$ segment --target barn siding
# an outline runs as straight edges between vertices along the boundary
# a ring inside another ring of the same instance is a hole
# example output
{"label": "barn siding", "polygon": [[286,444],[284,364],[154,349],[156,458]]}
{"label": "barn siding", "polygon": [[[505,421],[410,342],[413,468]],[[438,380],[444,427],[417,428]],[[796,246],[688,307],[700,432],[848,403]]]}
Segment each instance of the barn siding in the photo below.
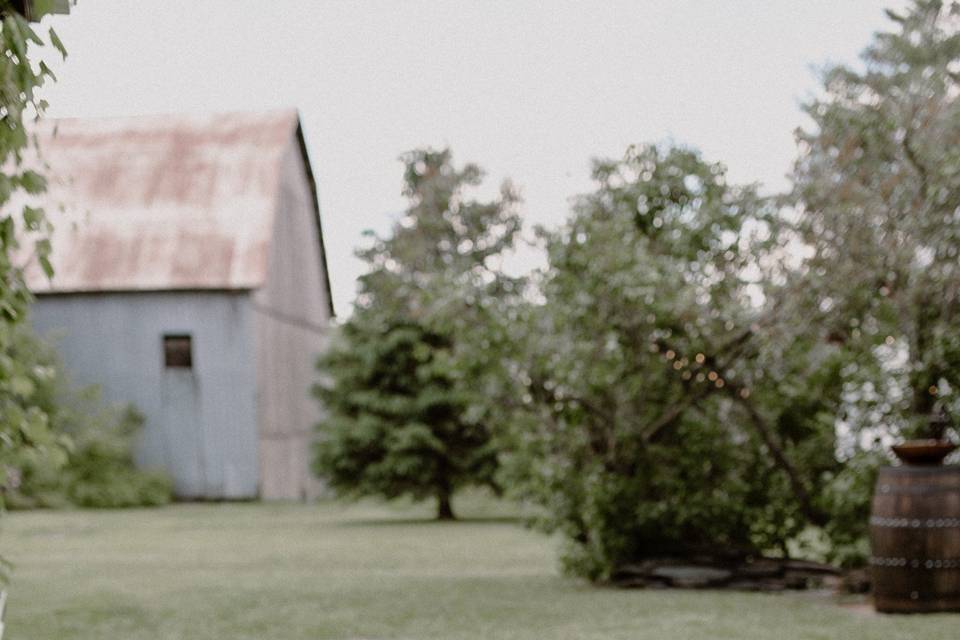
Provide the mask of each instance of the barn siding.
{"label": "barn siding", "polygon": [[320,416],[319,406],[309,390],[317,380],[316,361],[327,341],[325,333],[330,317],[324,262],[319,241],[319,223],[302,153],[296,145],[291,145],[282,163],[280,196],[274,224],[267,283],[254,294],[258,388],[258,422],[260,426],[261,478],[261,497],[295,499],[315,497],[321,488],[309,469],[310,445],[313,440],[313,429]]}
{"label": "barn siding", "polygon": [[[253,315],[249,291],[223,292],[179,292],[70,294],[39,296],[32,310],[31,323],[41,334],[54,337],[71,379],[78,384],[100,384],[107,402],[132,402],[146,416],[146,424],[135,453],[142,466],[164,468],[172,475],[177,496],[193,498],[254,498],[258,488],[258,443],[256,435],[255,376],[253,365]],[[191,333],[194,365],[191,370],[166,369],[163,360],[163,334]]]}

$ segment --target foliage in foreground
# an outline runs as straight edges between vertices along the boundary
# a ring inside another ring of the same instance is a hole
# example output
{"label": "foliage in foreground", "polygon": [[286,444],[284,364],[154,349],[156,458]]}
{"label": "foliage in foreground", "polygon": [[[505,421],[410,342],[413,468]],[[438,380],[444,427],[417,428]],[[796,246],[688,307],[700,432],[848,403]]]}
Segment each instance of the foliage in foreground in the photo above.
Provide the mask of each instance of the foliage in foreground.
{"label": "foliage in foreground", "polygon": [[[23,324],[31,297],[23,277],[24,262],[21,242],[32,242],[37,258],[50,276],[48,233],[51,229],[43,210],[23,203],[24,199],[45,191],[45,178],[22,161],[30,143],[27,127],[29,120],[42,114],[46,105],[36,93],[52,75],[46,65],[35,61],[36,48],[46,45],[24,17],[15,11],[9,1],[0,5],[0,96],[4,126],[0,128],[0,199],[4,211],[0,218],[0,353],[9,353],[16,340],[18,328]],[[58,443],[49,430],[48,418],[32,399],[35,389],[28,366],[15,358],[0,358],[0,469],[15,469],[31,457],[58,448]],[[52,44],[65,54],[53,30],[48,34]],[[10,203],[16,197],[16,207]]]}
{"label": "foliage in foreground", "polygon": [[494,486],[497,459],[484,388],[485,380],[500,363],[499,350],[505,336],[500,326],[505,300],[517,290],[517,283],[494,269],[501,253],[510,248],[520,223],[512,208],[517,199],[508,184],[503,187],[500,198],[488,203],[467,199],[466,189],[480,185],[483,173],[473,164],[456,169],[448,151],[421,150],[405,155],[405,194],[412,204],[387,238],[375,238],[372,247],[360,253],[371,269],[362,279],[357,306],[320,368],[325,380],[315,390],[328,415],[320,425],[314,468],[339,494],[437,497],[438,519],[454,518],[450,499],[457,489],[469,484]]}
{"label": "foliage in foreground", "polygon": [[143,417],[131,406],[105,406],[96,387],[78,389],[71,387],[52,349],[23,327],[14,346],[6,355],[25,364],[32,373],[31,382],[35,390],[33,400],[48,418],[50,432],[64,446],[27,457],[12,475],[5,490],[8,506],[12,508],[60,507],[70,505],[85,507],[108,508],[161,505],[171,501],[172,484],[164,474],[137,470],[132,455],[134,441],[143,423]]}
{"label": "foliage in foreground", "polygon": [[[47,42],[65,58],[66,52],[53,29],[49,29],[46,42],[18,11],[20,3],[1,0],[0,6],[0,105],[3,115],[0,130],[0,295],[0,354],[7,354],[15,342],[18,329],[23,324],[31,297],[23,277],[23,270],[29,260],[24,258],[24,249],[32,248],[34,256],[47,275],[51,275],[49,233],[51,228],[43,209],[24,203],[46,189],[46,179],[22,160],[31,143],[27,128],[30,119],[41,117],[47,105],[37,93],[53,74],[42,60],[37,60],[37,48],[45,48]],[[35,401],[31,373],[24,363],[14,358],[0,356],[0,475],[16,471],[38,457],[62,457],[62,443],[50,430],[48,417]],[[6,580],[6,574],[0,567],[0,584]]]}

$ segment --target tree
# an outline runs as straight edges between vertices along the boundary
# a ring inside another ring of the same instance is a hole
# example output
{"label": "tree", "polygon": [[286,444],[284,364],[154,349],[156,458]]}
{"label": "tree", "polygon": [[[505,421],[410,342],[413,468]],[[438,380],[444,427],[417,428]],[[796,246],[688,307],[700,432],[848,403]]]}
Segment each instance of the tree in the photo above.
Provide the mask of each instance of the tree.
{"label": "tree", "polygon": [[570,222],[558,232],[544,234],[551,263],[541,282],[545,303],[528,309],[529,328],[517,341],[532,346],[516,366],[529,389],[517,420],[516,457],[527,494],[546,506],[545,524],[566,534],[568,569],[597,579],[610,575],[617,566],[665,551],[687,553],[700,547],[739,547],[753,553],[787,545],[809,524],[823,528],[833,559],[862,563],[870,491],[877,466],[884,461],[883,434],[941,436],[955,429],[960,347],[957,319],[960,290],[960,159],[952,144],[960,135],[957,95],[960,78],[960,9],[930,0],[918,0],[907,14],[890,14],[900,32],[879,35],[864,54],[865,70],[836,67],[827,70],[823,95],[806,106],[815,126],[798,134],[801,148],[790,199],[800,215],[758,198],[752,189],[725,185],[721,169],[684,150],[643,148],[620,161],[596,164],[597,191],[581,199]]}
{"label": "tree", "polygon": [[[540,280],[543,303],[530,305],[515,337],[513,372],[526,388],[516,410],[508,471],[525,496],[545,506],[544,526],[563,533],[568,543],[564,561],[570,571],[596,579],[607,578],[623,564],[662,554],[755,554],[772,547],[781,547],[809,521],[825,521],[812,493],[811,477],[833,465],[831,415],[839,394],[809,395],[807,386],[771,402],[772,383],[787,376],[829,380],[836,368],[825,354],[814,354],[797,337],[784,335],[780,299],[757,283],[782,250],[773,229],[778,209],[751,186],[728,185],[723,165],[704,162],[696,151],[679,147],[642,146],[630,149],[622,160],[595,162],[596,191],[580,198],[568,223],[555,232],[542,231],[550,263]],[[774,350],[793,356],[765,370],[761,358]]]}
{"label": "tree", "polygon": [[[23,278],[22,242],[32,242],[35,256],[48,275],[52,275],[48,257],[50,250],[49,236],[50,226],[42,209],[26,204],[10,205],[15,196],[23,193],[18,202],[45,191],[46,181],[36,168],[26,166],[23,156],[32,143],[27,127],[29,120],[41,117],[47,105],[36,93],[53,74],[44,62],[35,60],[36,48],[47,44],[18,10],[23,10],[24,2],[0,2],[2,26],[0,33],[0,103],[2,110],[0,133],[0,204],[4,208],[0,216],[0,471],[5,476],[15,473],[23,464],[46,455],[63,460],[62,442],[50,431],[48,417],[32,398],[36,389],[24,360],[9,355],[15,346],[18,327],[23,324],[31,297]],[[65,57],[66,53],[55,32],[51,28],[48,32],[49,43]],[[42,3],[30,3],[35,15],[43,13]]]}
{"label": "tree", "polygon": [[404,193],[412,203],[387,238],[373,238],[372,246],[359,252],[371,269],[362,278],[353,316],[343,325],[339,339],[319,365],[326,379],[316,391],[328,415],[319,426],[320,439],[315,456],[315,470],[340,493],[358,495],[437,497],[439,519],[453,519],[451,497],[458,488],[467,484],[494,485],[497,456],[485,393],[485,379],[500,361],[496,355],[505,335],[498,313],[504,300],[518,291],[519,283],[499,272],[496,260],[510,247],[521,224],[513,208],[518,198],[509,183],[504,185],[499,199],[486,203],[466,198],[466,189],[480,185],[483,173],[474,164],[456,169],[449,151],[420,150],[404,155]]}
{"label": "tree", "polygon": [[797,231],[810,252],[802,271],[809,314],[825,324],[829,339],[855,354],[843,382],[850,405],[846,426],[855,433],[888,434],[939,438],[956,431],[960,381],[960,148],[960,6],[936,0],[915,0],[906,13],[888,12],[898,31],[878,34],[863,55],[863,67],[836,66],[825,70],[822,95],[805,106],[814,126],[797,132],[801,153],[794,172],[794,199],[801,213]]}

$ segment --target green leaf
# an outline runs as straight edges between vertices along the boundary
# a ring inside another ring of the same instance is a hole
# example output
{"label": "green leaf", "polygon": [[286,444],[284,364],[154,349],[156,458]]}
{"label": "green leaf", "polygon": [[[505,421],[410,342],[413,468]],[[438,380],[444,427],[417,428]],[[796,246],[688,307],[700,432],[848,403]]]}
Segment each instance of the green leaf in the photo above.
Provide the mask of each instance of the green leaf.
{"label": "green leaf", "polygon": [[44,192],[46,189],[47,183],[45,177],[32,170],[23,171],[19,179],[19,183],[27,193],[35,195]]}
{"label": "green leaf", "polygon": [[12,193],[13,186],[9,177],[5,174],[0,173],[0,204],[6,203],[9,199]]}
{"label": "green leaf", "polygon": [[67,52],[62,42],[58,36],[52,26],[49,30],[49,35],[51,43],[59,52],[61,55],[63,60],[65,60],[67,56]]}
{"label": "green leaf", "polygon": [[52,70],[47,66],[45,62],[41,60],[39,63],[39,66],[41,74],[42,75],[48,76],[55,81],[57,81],[56,77]]}
{"label": "green leaf", "polygon": [[47,256],[40,256],[38,260],[44,273],[48,279],[52,278],[55,272],[53,267]]}
{"label": "green leaf", "polygon": [[41,225],[45,218],[45,213],[43,209],[29,206],[25,206],[23,212],[23,217],[24,223],[27,229],[33,231],[39,230]]}
{"label": "green leaf", "polygon": [[15,225],[13,219],[9,216],[8,216],[0,220],[0,246],[6,249],[12,248],[15,241]]}
{"label": "green leaf", "polygon": [[52,249],[50,240],[47,238],[43,238],[35,241],[35,249],[38,256],[42,258],[47,257],[50,255]]}

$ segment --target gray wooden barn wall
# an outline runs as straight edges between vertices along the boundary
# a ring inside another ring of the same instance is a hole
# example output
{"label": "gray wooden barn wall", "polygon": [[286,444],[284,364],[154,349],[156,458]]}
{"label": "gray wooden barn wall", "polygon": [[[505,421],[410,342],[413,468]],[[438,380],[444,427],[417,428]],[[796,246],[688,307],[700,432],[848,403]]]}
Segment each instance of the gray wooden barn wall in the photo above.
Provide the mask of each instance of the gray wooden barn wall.
{"label": "gray wooden barn wall", "polygon": [[[249,292],[184,292],[65,294],[39,296],[32,310],[32,324],[42,334],[57,337],[58,349],[74,382],[101,385],[105,399],[112,402],[132,402],[146,416],[146,425],[137,449],[138,462],[147,467],[162,467],[172,475],[178,497],[229,498],[256,498],[259,484],[256,412],[256,377],[254,369],[254,319]],[[165,368],[163,359],[163,334],[192,334],[193,369]]]}
{"label": "gray wooden barn wall", "polygon": [[256,348],[258,383],[258,421],[261,426],[260,434],[261,496],[265,498],[313,498],[321,492],[321,486],[310,471],[309,464],[314,427],[320,416],[320,407],[309,391],[317,379],[316,360],[327,344],[326,330],[330,317],[319,237],[320,230],[302,155],[296,145],[291,145],[282,164],[280,197],[273,229],[267,283],[254,294],[256,316]]}

